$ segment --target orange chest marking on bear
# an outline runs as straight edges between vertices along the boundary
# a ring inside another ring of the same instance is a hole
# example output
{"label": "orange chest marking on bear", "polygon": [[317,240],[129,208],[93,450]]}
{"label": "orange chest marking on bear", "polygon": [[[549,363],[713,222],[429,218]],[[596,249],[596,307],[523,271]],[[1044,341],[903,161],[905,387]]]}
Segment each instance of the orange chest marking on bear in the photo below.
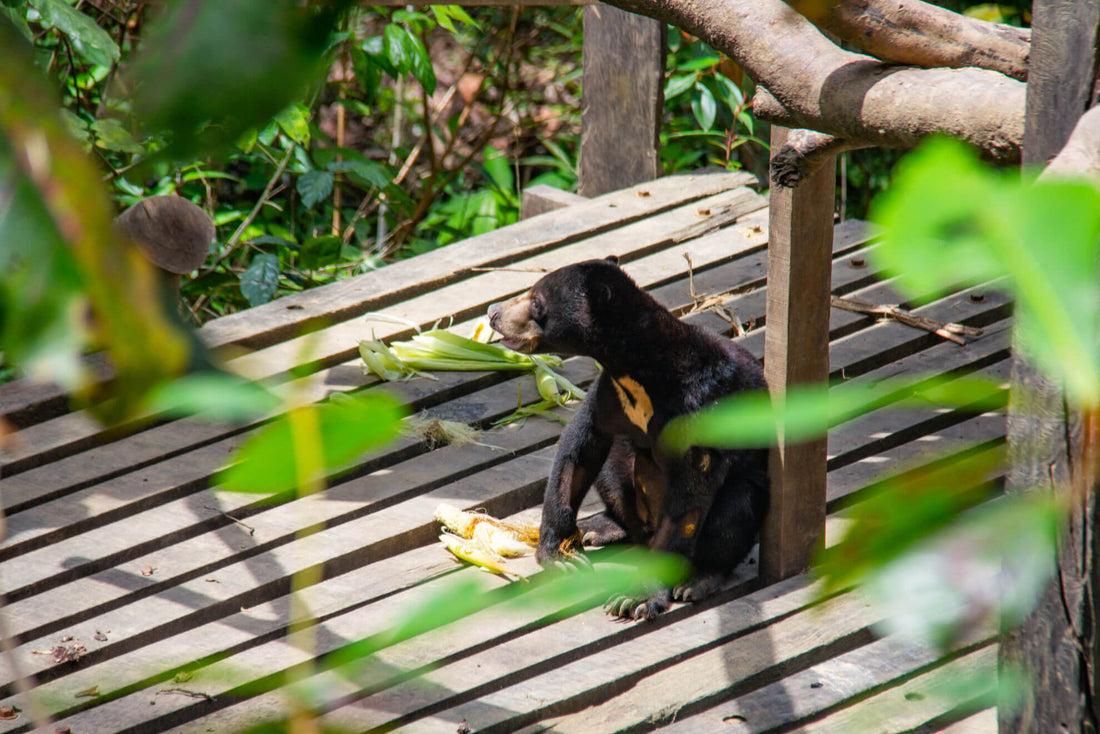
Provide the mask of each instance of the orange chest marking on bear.
{"label": "orange chest marking on bear", "polygon": [[644,432],[648,430],[648,425],[653,415],[653,408],[651,400],[643,387],[636,381],[628,376],[618,379],[612,378],[611,382],[614,386],[622,409],[630,422]]}

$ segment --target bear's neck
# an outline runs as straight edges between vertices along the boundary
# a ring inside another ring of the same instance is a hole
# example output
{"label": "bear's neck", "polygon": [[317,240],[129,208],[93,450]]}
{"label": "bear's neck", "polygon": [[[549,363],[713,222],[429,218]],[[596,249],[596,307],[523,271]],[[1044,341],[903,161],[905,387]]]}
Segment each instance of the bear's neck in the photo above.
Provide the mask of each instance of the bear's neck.
{"label": "bear's neck", "polygon": [[676,378],[676,369],[679,362],[678,354],[669,354],[670,347],[678,351],[687,346],[686,325],[665,309],[643,311],[644,316],[625,317],[617,320],[596,340],[599,346],[592,355],[612,377],[630,377],[650,389],[658,386],[661,381]]}

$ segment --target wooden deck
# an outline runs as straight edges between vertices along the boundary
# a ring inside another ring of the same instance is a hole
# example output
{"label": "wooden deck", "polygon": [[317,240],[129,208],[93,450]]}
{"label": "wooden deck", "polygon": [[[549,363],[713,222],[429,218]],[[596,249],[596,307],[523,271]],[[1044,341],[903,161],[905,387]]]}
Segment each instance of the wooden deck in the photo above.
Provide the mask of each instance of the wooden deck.
{"label": "wooden deck", "polygon": [[[0,411],[23,427],[18,445],[0,454],[7,528],[0,554],[4,622],[21,672],[38,677],[33,700],[71,732],[229,732],[285,712],[279,692],[257,693],[255,685],[312,657],[287,642],[290,577],[305,568],[321,572],[301,596],[313,616],[313,658],[388,627],[441,584],[464,574],[492,589],[505,581],[457,564],[436,541],[435,506],[445,502],[534,521],[561,425],[538,418],[484,434],[483,444],[434,448],[409,438],[376,452],[322,495],[297,500],[233,494],[208,486],[210,477],[257,426],[211,425],[189,420],[166,421],[119,439],[104,433],[83,415],[67,413],[54,391],[17,383],[0,388]],[[677,607],[654,623],[618,623],[597,609],[548,616],[545,611],[493,609],[384,651],[352,681],[328,671],[314,676],[328,724],[360,730],[427,732],[698,732],[992,732],[993,710],[960,709],[939,695],[944,672],[995,667],[995,640],[976,641],[948,660],[877,631],[878,613],[854,595],[815,609],[809,579],[797,578],[760,588],[751,558],[728,589],[706,604]],[[229,362],[242,373],[281,381],[280,390],[319,399],[334,391],[376,389],[377,381],[362,374],[355,349],[361,337],[408,338],[407,327],[361,317],[377,310],[427,326],[449,316],[459,325],[483,314],[488,304],[526,289],[545,270],[589,257],[617,254],[632,277],[692,322],[728,332],[730,325],[712,311],[693,311],[686,255],[690,257],[697,297],[728,293],[724,308],[750,327],[742,342],[758,356],[763,352],[767,226],[766,202],[737,174],[704,174],[661,180],[564,208],[356,279],[290,297],[207,325],[201,333],[214,346],[249,349]],[[915,309],[932,318],[984,327],[984,335],[962,347],[912,327],[834,308],[831,315],[831,371],[835,379],[867,380],[914,371],[1008,375],[1010,307],[999,293],[963,291]],[[829,531],[844,523],[839,508],[882,474],[912,467],[946,444],[993,446],[1004,438],[1004,417],[939,410],[878,411],[838,428],[829,436]],[[529,376],[439,373],[438,378],[387,385],[417,410],[483,427],[537,396]],[[877,304],[899,301],[865,256],[874,244],[862,223],[846,221],[835,228],[833,292]],[[16,689],[8,657],[0,664],[0,706],[19,706],[19,718],[0,722],[0,732],[31,731],[28,697]],[[591,360],[570,359],[563,372],[583,386],[596,375]],[[50,649],[80,645],[85,651],[76,662],[55,662]],[[290,376],[304,359],[314,371],[307,376]],[[305,327],[325,326],[306,338]]]}

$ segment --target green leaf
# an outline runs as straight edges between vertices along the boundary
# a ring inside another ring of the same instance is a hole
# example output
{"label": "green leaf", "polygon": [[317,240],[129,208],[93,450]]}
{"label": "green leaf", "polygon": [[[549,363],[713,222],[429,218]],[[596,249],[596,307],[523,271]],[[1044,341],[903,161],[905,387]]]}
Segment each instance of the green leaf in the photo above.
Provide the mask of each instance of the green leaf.
{"label": "green leaf", "polygon": [[11,7],[5,6],[0,8],[0,16],[6,17],[9,21],[27,41],[33,41],[33,34],[25,18],[25,12],[22,7],[14,6]]}
{"label": "green leaf", "polygon": [[[324,165],[326,169],[335,173],[350,173],[368,185],[381,189],[386,188],[391,182],[390,176],[384,166],[369,159],[360,152],[346,149],[334,149],[346,159],[339,161],[333,160]],[[319,150],[315,154],[315,160],[321,165],[322,157]]]}
{"label": "green leaf", "polygon": [[992,449],[935,462],[883,480],[870,493],[866,493],[846,512],[850,523],[842,541],[820,551],[815,566],[816,573],[826,581],[821,594],[826,595],[862,581],[871,570],[909,551],[916,544],[955,521],[962,512],[976,506],[991,497],[996,489],[991,480],[1004,465],[1004,444]]}
{"label": "green leaf", "polygon": [[717,104],[712,92],[708,87],[701,85],[697,85],[695,94],[692,100],[692,111],[695,118],[698,123],[703,130],[709,130],[713,128],[717,113]]}
{"label": "green leaf", "polygon": [[383,54],[394,70],[401,74],[407,73],[412,69],[413,61],[412,57],[415,51],[411,38],[405,29],[399,25],[391,24],[385,27],[383,35]]}
{"label": "green leaf", "polygon": [[[23,344],[63,341],[71,345],[92,344],[105,352],[118,373],[118,379],[80,397],[90,402],[94,415],[105,422],[119,421],[137,411],[142,394],[152,385],[185,369],[192,347],[166,310],[150,265],[127,247],[120,247],[112,222],[113,209],[102,183],[102,172],[71,136],[57,111],[61,107],[54,90],[34,64],[33,49],[10,24],[0,21],[0,46],[5,60],[0,65],[0,192],[14,179],[17,187],[27,186],[22,202],[31,201],[36,223],[16,226],[34,229],[43,214],[55,234],[39,230],[35,240],[16,244],[36,253],[25,264],[21,283],[5,271],[6,286],[17,283],[26,295],[16,297],[75,306],[68,318],[53,319],[40,312],[18,316],[28,331],[19,338]],[[83,387],[69,379],[82,368],[69,359],[50,359],[41,376],[62,381],[69,388]],[[73,320],[71,313],[84,313],[90,302],[94,318]],[[9,342],[6,333],[2,342],[7,353],[20,342]],[[22,212],[0,213],[0,217],[22,219]],[[17,203],[9,199],[0,209]]]}
{"label": "green leaf", "polygon": [[294,102],[276,114],[274,118],[282,130],[293,140],[301,145],[308,145],[310,138],[310,131],[309,126],[310,112],[301,102]]}
{"label": "green leaf", "polygon": [[240,288],[242,293],[253,307],[269,302],[276,292],[278,288],[280,270],[278,256],[268,253],[262,253],[255,256],[247,270],[241,275]]}
{"label": "green leaf", "polygon": [[689,60],[677,66],[677,71],[682,72],[691,72],[707,70],[721,62],[720,57],[710,49],[697,57]]}
{"label": "green leaf", "polygon": [[458,21],[474,28],[481,27],[468,14],[462,6],[456,5],[433,5],[428,8],[438,23],[450,32],[455,32],[456,28],[453,21]]}
{"label": "green leaf", "polygon": [[791,387],[782,399],[774,399],[765,391],[741,393],[719,401],[711,408],[671,420],[659,439],[664,450],[678,454],[695,445],[721,448],[766,447],[775,443],[779,434],[793,443],[824,435],[829,428],[886,405],[926,407],[933,405],[946,405],[981,412],[996,410],[1004,406],[1008,397],[1005,386],[997,382],[976,377],[927,376],[923,378],[881,380],[873,383],[854,381],[829,388],[824,385],[810,385]]}
{"label": "green leaf", "polygon": [[435,90],[437,81],[429,54],[419,37],[411,33],[407,35],[411,59],[410,71],[428,94],[432,94]]}
{"label": "green leaf", "polygon": [[282,403],[277,397],[256,383],[237,375],[219,372],[201,372],[190,374],[159,386],[149,394],[149,411],[158,414],[163,413],[175,417],[195,415],[210,421],[238,421],[258,418],[276,409]]}
{"label": "green leaf", "polygon": [[135,154],[145,154],[146,148],[135,140],[128,129],[116,118],[103,118],[92,123],[91,129],[95,136],[95,143],[97,147],[120,152]]}
{"label": "green leaf", "polygon": [[352,47],[350,51],[350,56],[354,73],[362,91],[364,102],[373,103],[381,87],[381,77],[382,67],[361,48]]}
{"label": "green leaf", "polygon": [[1026,354],[1041,369],[1064,384],[1073,402],[1083,405],[1100,405],[1100,306],[1095,275],[1100,257],[1100,191],[1086,182],[1044,181],[1032,184],[998,174],[980,165],[975,155],[958,142],[938,138],[900,162],[892,188],[874,202],[872,216],[884,229],[884,241],[874,254],[889,269],[898,274],[898,286],[910,294],[946,291],[960,282],[974,284],[1008,276],[1003,285],[1015,296],[1018,332]]}
{"label": "green leaf", "polygon": [[496,188],[505,193],[511,194],[513,192],[514,176],[510,162],[504,152],[496,149],[491,146],[486,146],[484,154],[484,166],[489,178]]}
{"label": "green leaf", "polygon": [[308,270],[315,270],[334,263],[339,259],[342,245],[342,238],[332,235],[325,235],[311,238],[302,243],[299,252],[299,265]]}
{"label": "green leaf", "polygon": [[303,204],[307,208],[311,208],[317,203],[328,198],[334,188],[334,174],[329,171],[307,171],[298,178],[297,189]]}
{"label": "green leaf", "polygon": [[666,101],[674,98],[687,91],[693,87],[696,80],[695,74],[680,74],[670,77],[665,86],[664,93],[664,98]]}
{"label": "green leaf", "polygon": [[120,51],[112,37],[95,23],[92,19],[63,0],[30,0],[30,4],[41,13],[46,23],[56,28],[69,38],[77,52],[86,60],[91,63],[104,66],[109,66],[120,59]]}
{"label": "green leaf", "polygon": [[[956,518],[954,522],[914,543],[905,553],[885,559],[874,559],[863,575],[865,592],[887,613],[882,624],[886,633],[897,633],[924,644],[950,648],[980,625],[999,622],[1004,630],[1017,627],[1036,606],[1057,567],[1056,558],[1057,541],[1064,524],[1064,509],[1055,497],[1042,491],[1000,498]],[[873,529],[880,542],[891,543],[885,536],[892,528],[882,527]],[[990,593],[991,580],[995,585],[995,593]]]}
{"label": "green leaf", "polygon": [[181,159],[222,154],[239,141],[248,129],[263,125],[292,102],[303,97],[308,84],[319,77],[330,34],[350,0],[339,0],[311,7],[292,0],[268,0],[264,2],[207,3],[196,0],[173,2],[144,35],[142,47],[132,66],[134,113],[148,130],[170,132],[163,157]]}
{"label": "green leaf", "polygon": [[[372,391],[352,399],[328,402],[296,408],[296,412],[309,413],[318,433],[316,439],[321,451],[319,470],[329,473],[345,467],[368,450],[383,444],[397,435],[401,420],[407,411],[396,399],[382,392]],[[289,490],[299,485],[298,446],[295,442],[290,415],[284,415],[267,426],[243,445],[235,457],[235,463],[218,474],[215,481],[225,490],[254,493],[276,493]]]}
{"label": "green leaf", "polygon": [[[396,78],[401,72],[396,68],[387,55],[387,46],[385,37],[381,35],[365,38],[360,45],[360,48],[371,62],[383,70],[392,77]],[[366,90],[373,90],[376,85],[366,86]]]}

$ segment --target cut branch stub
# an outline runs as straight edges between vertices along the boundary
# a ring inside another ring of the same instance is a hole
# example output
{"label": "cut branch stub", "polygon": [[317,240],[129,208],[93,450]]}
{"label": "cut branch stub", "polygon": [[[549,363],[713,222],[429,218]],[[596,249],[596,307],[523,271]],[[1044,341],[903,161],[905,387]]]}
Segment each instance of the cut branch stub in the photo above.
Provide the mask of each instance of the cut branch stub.
{"label": "cut branch stub", "polygon": [[815,172],[827,161],[831,162],[834,156],[843,152],[862,148],[867,146],[813,130],[795,129],[788,132],[786,141],[781,148],[772,154],[770,168],[770,178],[774,185],[786,188],[794,188]]}

